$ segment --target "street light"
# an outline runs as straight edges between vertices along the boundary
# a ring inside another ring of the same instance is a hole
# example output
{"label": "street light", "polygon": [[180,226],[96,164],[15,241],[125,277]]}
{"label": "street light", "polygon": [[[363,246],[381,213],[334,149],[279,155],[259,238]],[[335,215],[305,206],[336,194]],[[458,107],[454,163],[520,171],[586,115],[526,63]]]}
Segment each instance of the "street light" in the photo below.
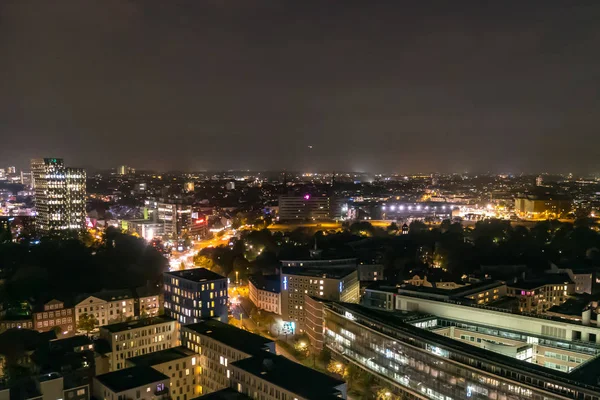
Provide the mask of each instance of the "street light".
{"label": "street light", "polygon": [[238,276],[239,272],[238,271],[234,272],[236,273],[236,284],[240,283],[239,282]]}

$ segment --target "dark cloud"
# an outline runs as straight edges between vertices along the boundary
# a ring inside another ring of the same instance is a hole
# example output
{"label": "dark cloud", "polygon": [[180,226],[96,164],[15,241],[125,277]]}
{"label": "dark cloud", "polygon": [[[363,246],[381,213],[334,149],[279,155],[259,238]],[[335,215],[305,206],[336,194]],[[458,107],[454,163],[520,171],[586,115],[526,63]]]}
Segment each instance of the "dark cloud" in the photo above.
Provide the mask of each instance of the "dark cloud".
{"label": "dark cloud", "polygon": [[412,171],[479,170],[597,171],[599,165],[597,149],[600,76],[600,3],[552,1],[365,1],[201,0],[179,1],[107,0],[3,0],[0,7],[0,162],[21,165],[33,156],[54,155],[66,157],[71,164],[110,167],[125,163],[141,168],[252,168],[261,169],[294,168]]}

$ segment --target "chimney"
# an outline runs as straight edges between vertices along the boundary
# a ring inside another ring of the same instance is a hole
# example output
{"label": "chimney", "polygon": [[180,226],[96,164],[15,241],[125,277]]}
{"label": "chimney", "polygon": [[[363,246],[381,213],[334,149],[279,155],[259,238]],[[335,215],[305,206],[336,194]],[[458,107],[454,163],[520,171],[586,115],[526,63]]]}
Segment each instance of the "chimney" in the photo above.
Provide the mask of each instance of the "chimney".
{"label": "chimney", "polygon": [[591,315],[591,309],[589,308],[587,308],[582,311],[582,324],[588,326],[590,325]]}

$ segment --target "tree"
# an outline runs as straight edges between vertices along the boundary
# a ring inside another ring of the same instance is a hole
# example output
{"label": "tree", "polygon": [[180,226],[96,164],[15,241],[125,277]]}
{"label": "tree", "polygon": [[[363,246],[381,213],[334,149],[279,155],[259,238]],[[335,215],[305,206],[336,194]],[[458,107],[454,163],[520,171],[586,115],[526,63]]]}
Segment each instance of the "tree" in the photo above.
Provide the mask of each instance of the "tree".
{"label": "tree", "polygon": [[326,347],[319,353],[318,360],[325,365],[328,365],[331,360],[331,351],[327,348]]}
{"label": "tree", "polygon": [[77,326],[78,330],[80,330],[86,332],[87,336],[89,336],[90,332],[94,330],[99,323],[97,319],[92,315],[88,315],[86,312],[79,317],[79,320]]}

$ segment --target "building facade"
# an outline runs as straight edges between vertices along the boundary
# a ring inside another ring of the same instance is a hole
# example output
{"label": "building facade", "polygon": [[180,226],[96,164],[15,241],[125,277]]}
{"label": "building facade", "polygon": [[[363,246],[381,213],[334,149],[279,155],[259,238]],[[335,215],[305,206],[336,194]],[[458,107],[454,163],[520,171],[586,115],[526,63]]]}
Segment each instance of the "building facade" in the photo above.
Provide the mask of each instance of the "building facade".
{"label": "building facade", "polygon": [[36,226],[37,232],[43,236],[49,235],[64,236],[70,231],[81,232],[85,229],[86,215],[85,205],[86,199],[86,174],[83,169],[69,168],[65,166],[62,159],[53,158],[33,159],[31,165],[34,182],[35,194]]}
{"label": "building facade", "polygon": [[190,400],[196,398],[202,394],[200,383],[201,369],[199,362],[199,355],[183,346],[179,346],[132,358],[127,360],[127,366],[148,366],[170,378],[170,392],[172,400]]}
{"label": "building facade", "polygon": [[58,329],[58,336],[66,336],[74,334],[76,327],[76,323],[74,309],[73,307],[65,307],[64,302],[54,299],[48,302],[43,304],[42,309],[33,313],[33,321],[34,329],[40,332],[51,331],[49,330]]}
{"label": "building facade", "polygon": [[[524,281],[507,284],[507,296],[518,298],[517,311],[525,313],[537,313],[542,314],[552,307],[558,305],[564,304],[575,291],[575,284],[566,275],[564,279],[547,279],[554,282],[534,281]],[[560,275],[548,275],[552,277],[560,278]]]}
{"label": "building facade", "polygon": [[227,303],[228,297],[227,278],[203,268],[196,268],[191,270],[164,272],[164,306],[165,314],[177,320],[182,324],[196,323],[203,318],[218,318],[227,323],[228,316]]}
{"label": "building facade", "polygon": [[201,389],[203,394],[209,393],[229,387],[230,371],[229,366],[232,362],[243,359],[265,352],[275,353],[275,342],[266,338],[215,320],[205,320],[194,324],[183,326],[181,335],[182,345],[200,355],[201,376],[200,381]]}
{"label": "building facade", "polygon": [[110,350],[109,359],[109,371],[115,371],[125,368],[127,359],[174,347],[178,345],[179,339],[179,324],[173,318],[162,317],[147,318],[129,322],[118,323],[104,326],[100,328],[100,338],[106,341]]}
{"label": "building facade", "polygon": [[131,291],[127,290],[120,290],[118,291],[108,291],[100,292],[84,298],[75,305],[75,316],[76,324],[78,324],[80,317],[84,314],[94,317],[98,322],[98,326],[102,326],[113,323],[122,322],[135,317],[134,304],[134,297]]}
{"label": "building facade", "polygon": [[314,196],[307,194],[303,196],[279,196],[279,221],[303,221],[326,220],[330,220],[336,217],[332,218],[333,205],[333,201],[330,197],[324,196]]}
{"label": "building facade", "polygon": [[278,275],[265,276],[262,275],[258,276],[251,276],[248,281],[249,289],[249,297],[252,303],[259,309],[281,315],[281,301],[280,280]]}
{"label": "building facade", "polygon": [[299,328],[303,329],[305,318],[305,296],[313,296],[329,300],[334,300],[352,303],[358,303],[360,298],[360,285],[356,268],[344,268],[310,269],[299,267],[283,267],[280,274],[281,284],[281,314],[284,321],[294,322]]}

